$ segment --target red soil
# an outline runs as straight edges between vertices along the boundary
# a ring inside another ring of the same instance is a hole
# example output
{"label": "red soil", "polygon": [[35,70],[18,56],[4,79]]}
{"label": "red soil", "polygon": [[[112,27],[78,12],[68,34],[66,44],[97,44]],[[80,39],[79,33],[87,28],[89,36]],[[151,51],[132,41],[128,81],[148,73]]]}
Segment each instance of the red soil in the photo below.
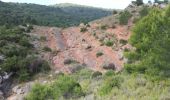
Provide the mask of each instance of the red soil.
{"label": "red soil", "polygon": [[[81,63],[82,64],[86,64],[90,69],[103,72],[105,70],[101,67],[105,64],[110,63],[114,63],[117,71],[120,71],[123,67],[123,60],[120,59],[120,53],[122,53],[122,48],[124,47],[118,47],[118,50],[114,50],[110,47],[105,46],[101,46],[101,44],[90,32],[90,31],[95,29],[96,31],[97,24],[93,25],[90,26],[92,27],[88,28],[89,31],[84,33],[80,32],[80,27],[73,27],[67,28],[62,30],[57,28],[43,27],[36,27],[34,32],[33,33],[43,36],[46,36],[47,38],[47,42],[42,44],[48,46],[54,51],[59,51],[59,52],[56,56],[52,56],[51,62],[54,64],[54,69],[60,71],[68,73],[70,73],[70,71],[67,66],[68,65],[64,65],[64,60],[67,59],[73,59]],[[109,28],[106,30],[105,31],[109,33],[114,34],[119,41],[121,39],[128,40],[130,36],[129,28],[126,26],[116,26],[116,28],[115,29]],[[104,53],[102,54],[105,54],[100,57],[96,57],[96,53],[100,51]],[[131,46],[127,45],[125,46],[129,47]]]}

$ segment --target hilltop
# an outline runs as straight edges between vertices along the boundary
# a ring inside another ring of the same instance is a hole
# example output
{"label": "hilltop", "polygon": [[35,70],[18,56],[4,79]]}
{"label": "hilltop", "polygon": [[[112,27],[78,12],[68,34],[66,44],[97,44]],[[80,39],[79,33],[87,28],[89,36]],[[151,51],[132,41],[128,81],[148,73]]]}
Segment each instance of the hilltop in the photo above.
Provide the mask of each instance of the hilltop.
{"label": "hilltop", "polygon": [[66,27],[75,25],[79,25],[82,22],[86,23],[95,19],[97,19],[111,14],[111,11],[104,9],[82,6],[74,5],[65,7],[60,5],[47,6],[34,4],[30,4],[22,3],[24,4],[18,3],[10,3],[0,2],[0,25],[12,23],[16,25],[27,23],[39,25],[44,26],[51,26]]}

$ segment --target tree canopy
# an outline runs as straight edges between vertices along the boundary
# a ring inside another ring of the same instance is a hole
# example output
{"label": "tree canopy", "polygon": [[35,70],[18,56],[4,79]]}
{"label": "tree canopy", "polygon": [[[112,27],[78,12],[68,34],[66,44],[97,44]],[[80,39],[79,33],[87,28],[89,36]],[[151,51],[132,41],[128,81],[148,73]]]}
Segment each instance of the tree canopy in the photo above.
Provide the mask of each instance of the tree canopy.
{"label": "tree canopy", "polygon": [[133,30],[133,33],[130,39],[130,43],[136,48],[136,50],[131,52],[126,53],[126,55],[129,59],[129,64],[126,65],[126,68],[129,72],[136,71],[150,75],[163,76],[169,77],[170,65],[170,28],[169,30],[170,22],[170,7],[169,7],[165,10],[163,10],[158,8],[154,8],[147,16],[142,18],[135,26]]}
{"label": "tree canopy", "polygon": [[50,26],[65,27],[74,25],[78,25],[82,22],[86,23],[95,19],[97,19],[111,14],[113,12],[106,10],[97,8],[87,7],[76,6],[60,7],[59,5],[55,6],[48,6],[32,4],[28,4],[12,3],[8,3],[0,2],[0,25],[9,24],[13,24],[15,25],[28,23],[32,24]]}

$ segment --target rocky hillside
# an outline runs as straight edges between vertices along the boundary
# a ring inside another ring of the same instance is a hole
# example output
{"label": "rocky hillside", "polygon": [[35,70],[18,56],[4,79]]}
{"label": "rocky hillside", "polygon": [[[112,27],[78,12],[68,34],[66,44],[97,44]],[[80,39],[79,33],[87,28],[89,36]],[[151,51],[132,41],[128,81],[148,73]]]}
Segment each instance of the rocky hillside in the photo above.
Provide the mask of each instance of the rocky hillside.
{"label": "rocky hillside", "polygon": [[[88,25],[81,24],[80,26],[67,28],[66,29],[62,29],[54,27],[46,27],[34,26],[33,30],[29,33],[30,36],[39,39],[31,42],[36,46],[34,46],[37,51],[43,51],[40,54],[42,58],[47,60],[49,61],[51,66],[52,72],[49,73],[51,78],[61,73],[73,75],[72,74],[76,74],[82,71],[83,72],[87,70],[87,73],[90,75],[87,77],[91,77],[91,74],[94,73],[94,77],[96,77],[95,73],[99,74],[99,76],[106,72],[110,70],[113,71],[118,72],[122,70],[123,69],[123,65],[127,62],[127,59],[123,57],[123,51],[127,49],[129,50],[133,49],[132,46],[127,43],[127,41],[129,38],[131,34],[130,29],[132,28],[126,28],[129,27],[127,26],[132,27],[133,23],[129,22],[125,26],[121,26],[118,24],[114,26],[116,27],[110,27],[96,23],[86,24]],[[15,86],[13,92],[15,93],[8,99],[20,98],[21,96],[21,98],[27,94],[27,89],[25,90],[26,87],[32,85],[35,81],[33,81],[29,83],[26,83],[24,87],[19,88]],[[36,79],[36,81],[47,82],[47,83],[51,84],[51,81],[45,78],[41,77],[41,79]],[[43,52],[44,48],[49,48],[51,49],[47,52]],[[25,93],[21,94],[17,92],[21,90]],[[83,79],[82,82],[84,81]]]}
{"label": "rocky hillside", "polygon": [[[25,79],[26,75],[30,77],[20,85],[18,79],[14,79],[15,84],[10,85],[10,91],[7,96],[7,100],[18,100],[18,98],[22,100],[44,100],[48,99],[57,100],[114,100],[138,99],[139,100],[150,100],[154,99],[159,100],[164,100],[169,99],[170,90],[169,69],[169,42],[169,17],[170,7],[163,9],[159,7],[152,7],[145,5],[138,6],[133,4],[127,7],[124,11],[113,11],[114,15],[103,18],[89,23],[81,24],[78,26],[74,26],[67,28],[61,28],[45,26],[39,26],[35,25],[28,31],[23,32],[24,35],[19,35],[29,37],[29,43],[32,44],[32,48],[30,48],[33,53],[32,54],[37,56],[43,60],[47,61],[52,71],[48,71],[47,64],[39,64],[37,60],[33,61],[34,63],[23,67],[21,65],[26,65],[25,63],[14,59],[15,58],[22,59],[17,55],[8,57],[11,59],[15,61],[9,64],[4,60],[0,64],[12,69],[3,69],[9,71],[18,68],[19,70],[14,71],[20,75],[21,79]],[[26,46],[21,42],[15,41],[18,47]],[[1,38],[6,39],[11,43],[8,38],[13,38],[14,36],[8,33],[8,37]],[[23,60],[28,60],[24,58],[30,57],[28,51],[27,55],[21,56]],[[9,44],[4,44],[4,52]],[[27,30],[28,26],[19,26]],[[17,34],[18,31],[13,31]],[[0,32],[2,36],[5,35]],[[35,73],[32,75],[32,71]]]}

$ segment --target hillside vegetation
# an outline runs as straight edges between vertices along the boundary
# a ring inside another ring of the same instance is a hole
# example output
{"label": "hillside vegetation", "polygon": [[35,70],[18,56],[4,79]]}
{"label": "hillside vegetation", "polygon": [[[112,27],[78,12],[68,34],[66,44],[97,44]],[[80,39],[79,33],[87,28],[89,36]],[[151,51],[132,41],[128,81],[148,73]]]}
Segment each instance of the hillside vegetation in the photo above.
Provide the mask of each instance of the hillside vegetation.
{"label": "hillside vegetation", "polygon": [[70,5],[65,7],[57,5],[53,6],[47,6],[32,4],[28,4],[10,3],[5,3],[0,1],[0,25],[8,24],[12,24],[11,23],[15,25],[25,24],[27,23],[45,26],[51,26],[66,27],[75,25],[79,25],[82,22],[86,23],[95,19],[97,19],[111,14],[111,11],[105,10],[103,9],[81,6]]}
{"label": "hillside vegetation", "polygon": [[160,8],[155,8],[145,17],[138,22],[135,26],[133,30],[133,33],[130,39],[130,43],[137,49],[135,51],[127,52],[126,54],[129,59],[129,64],[127,64],[126,69],[130,72],[138,72],[143,73],[148,75],[152,78],[159,77],[169,77],[170,65],[170,59],[169,61],[170,53],[168,52],[170,49],[170,45],[169,47],[170,41],[170,31],[169,27],[170,25],[170,21],[169,16],[170,8],[169,6],[166,10],[158,9]]}
{"label": "hillside vegetation", "polygon": [[[93,23],[85,24],[89,21],[109,15],[111,12],[107,10],[70,4],[66,4],[47,6],[32,4],[6,3],[0,1],[0,93],[0,99],[6,97],[8,98],[8,94],[17,99],[20,97],[24,100],[169,100],[170,98],[170,17],[170,6],[164,8],[143,6],[142,0],[137,0],[137,4],[129,6],[128,8],[123,11],[114,11],[113,15],[99,20]],[[77,27],[63,28],[64,27],[80,24],[82,22],[86,23]],[[11,72],[13,76],[5,78]],[[58,26],[62,28],[51,27],[50,26]],[[41,25],[49,26],[48,27],[42,27]],[[13,85],[5,85],[9,83]],[[49,68],[53,69],[51,72]],[[9,91],[13,93],[8,93]]]}
{"label": "hillside vegetation", "polygon": [[[21,81],[25,81],[30,80],[33,75],[41,71],[46,71],[50,69],[47,61],[44,60],[38,57],[36,53],[37,52],[34,48],[33,44],[31,44],[31,38],[29,35],[25,34],[25,30],[23,28],[17,27],[13,27],[1,26],[0,29],[0,56],[4,59],[0,59],[0,63],[1,73],[0,71],[1,75],[4,71],[10,73],[11,71],[15,75],[17,80]],[[28,27],[29,31],[33,28],[31,28]]]}
{"label": "hillside vegetation", "polygon": [[[170,67],[170,63],[169,59],[170,55],[169,50],[170,52],[170,28],[169,30],[170,22],[170,7],[162,9],[155,7],[150,10],[148,14],[141,18],[136,24],[133,29],[133,33],[129,41],[135,48],[134,50],[126,50],[125,55],[128,59],[128,63],[125,65],[125,69],[121,72],[117,73],[111,70],[103,74],[99,72],[95,72],[85,69],[85,68],[77,72],[70,75],[60,75],[55,77],[56,81],[53,83],[44,85],[36,84],[33,88],[31,92],[26,98],[26,100],[41,100],[41,98],[52,99],[56,99],[61,100],[59,99],[81,100],[93,98],[95,100],[114,100],[112,99],[119,100],[161,100],[168,100],[170,96],[170,79],[169,75]],[[34,94],[42,94],[39,98]],[[64,82],[64,80],[74,80],[70,81]],[[54,90],[53,86],[58,88]],[[41,93],[40,90],[45,90]]]}

